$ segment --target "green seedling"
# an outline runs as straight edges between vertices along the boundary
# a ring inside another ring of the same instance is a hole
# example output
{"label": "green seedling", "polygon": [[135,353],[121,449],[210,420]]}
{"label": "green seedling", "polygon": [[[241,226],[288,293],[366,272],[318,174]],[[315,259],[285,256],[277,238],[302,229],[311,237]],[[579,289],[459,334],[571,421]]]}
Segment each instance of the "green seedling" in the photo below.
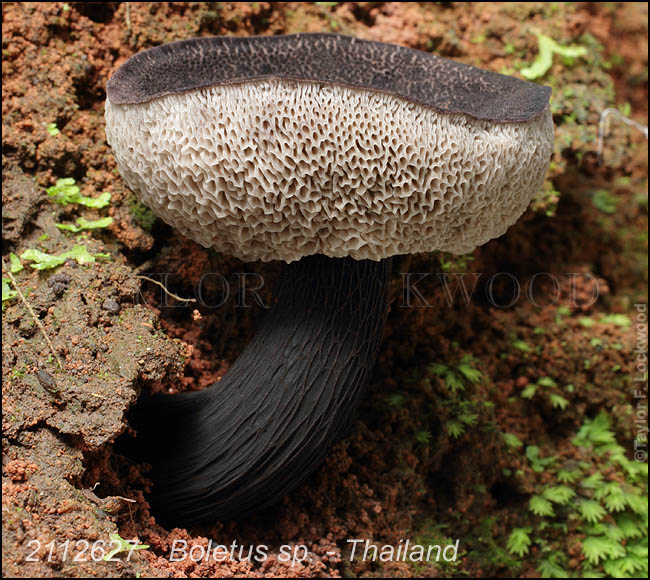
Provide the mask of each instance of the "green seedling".
{"label": "green seedling", "polygon": [[442,377],[445,383],[451,392],[455,392],[464,390],[464,381],[467,380],[473,383],[478,383],[482,378],[481,372],[472,366],[475,362],[474,358],[470,355],[464,355],[458,363],[450,365],[435,363],[429,366],[428,369],[431,374]]}
{"label": "green seedling", "polygon": [[550,377],[540,377],[538,380],[538,385],[545,387],[552,387],[557,386],[557,383]]}
{"label": "green seedling", "polygon": [[156,220],[155,214],[147,207],[135,198],[131,198],[129,205],[130,212],[133,217],[140,227],[142,227],[145,231],[149,232],[151,231]]}
{"label": "green seedling", "polygon": [[505,442],[508,447],[515,449],[522,447],[523,445],[522,441],[515,435],[510,433],[503,433],[503,437]]}
{"label": "green seedling", "polygon": [[549,399],[553,408],[558,408],[561,410],[565,410],[569,405],[569,401],[560,395],[553,393],[549,394]]}
{"label": "green seedling", "polygon": [[600,189],[595,191],[592,198],[592,201],[595,207],[604,213],[610,214],[610,215],[615,213],[618,205],[618,199],[612,196],[606,189]]}
{"label": "green seedling", "polygon": [[388,404],[392,407],[398,408],[403,406],[406,401],[406,396],[403,394],[398,392],[390,394],[387,398]]}
{"label": "green seedling", "polygon": [[531,445],[526,447],[525,453],[528,460],[530,461],[532,470],[537,473],[541,473],[549,466],[553,464],[556,460],[555,456],[546,457],[544,458],[540,457],[540,453],[539,446]]}
{"label": "green seedling", "polygon": [[441,253],[440,258],[440,266],[443,272],[458,273],[467,271],[469,263],[474,260],[474,256],[472,254],[454,255],[445,253]]}
{"label": "green seedling", "polygon": [[[521,393],[522,398],[531,400],[538,392],[540,387],[553,388],[558,386],[556,382],[550,377],[540,377],[536,383],[531,383],[524,388]],[[569,406],[569,401],[558,393],[551,392],[547,394],[553,408],[564,410]]]}
{"label": "green seedling", "polygon": [[416,432],[415,437],[416,441],[422,444],[426,444],[430,443],[432,436],[430,432],[428,431],[421,430],[421,431]]}
{"label": "green seedling", "polygon": [[106,228],[113,223],[113,217],[107,217],[96,220],[88,220],[82,217],[76,219],[77,225],[71,224],[54,224],[61,230],[77,233],[86,230]]}
{"label": "green seedling", "polygon": [[24,269],[23,265],[22,265],[18,256],[12,252],[9,257],[10,259],[10,270],[12,274],[18,273]]}
{"label": "green seedling", "polygon": [[71,250],[59,255],[48,254],[36,249],[28,249],[21,255],[21,259],[33,262],[30,266],[34,269],[41,270],[52,269],[62,264],[69,259],[73,259],[82,265],[96,262],[96,258],[107,258],[111,255],[104,253],[98,253],[90,254],[85,245],[77,245]]}
{"label": "green seedling", "polygon": [[522,351],[523,352],[531,352],[531,348],[529,344],[523,340],[517,339],[512,342],[512,346],[517,349]]}
{"label": "green seedling", "polygon": [[529,508],[535,515],[542,516],[554,516],[554,511],[551,502],[542,496],[538,495],[533,495],[529,501]]}
{"label": "green seedling", "polygon": [[515,53],[516,49],[515,45],[509,42],[507,42],[504,47],[504,50],[505,54],[510,55]]}
{"label": "green seedling", "polygon": [[[454,418],[445,422],[445,427],[450,436],[454,438],[458,438],[465,433],[468,426],[474,426],[478,419],[479,415],[473,411],[474,407],[472,403],[468,401],[460,401],[452,404],[452,405]],[[449,403],[444,403],[442,404],[446,405]]]}
{"label": "green seedling", "polygon": [[81,194],[79,188],[75,183],[74,178],[63,178],[57,180],[56,184],[46,190],[49,197],[55,202],[61,205],[65,205],[75,203],[88,207],[98,209],[105,207],[110,203],[111,193],[105,192],[96,198],[87,197]]}
{"label": "green seedling", "polygon": [[472,426],[477,423],[478,415],[470,413],[459,414],[457,419],[450,420],[445,423],[445,427],[450,436],[454,438],[457,438],[464,434],[467,426]]}
{"label": "green seedling", "polygon": [[632,322],[629,317],[624,314],[610,314],[601,317],[599,322],[606,324],[611,324],[625,328],[631,327]]}
{"label": "green seedling", "polygon": [[528,399],[532,399],[536,393],[537,391],[537,384],[529,384],[522,390],[521,395],[523,398]]}
{"label": "green seedling", "polygon": [[12,289],[10,283],[11,285],[11,280],[7,278],[2,277],[2,302],[8,301],[13,299],[17,297],[18,293],[17,291]]}
{"label": "green seedling", "polygon": [[521,74],[528,80],[532,80],[540,78],[544,76],[552,66],[553,59],[553,55],[557,54],[565,58],[571,59],[587,55],[588,51],[585,47],[574,45],[564,47],[548,36],[539,33],[537,34],[538,44],[538,56],[530,66],[521,70]]}
{"label": "green seedling", "polygon": [[544,490],[543,495],[544,498],[554,503],[561,505],[565,505],[575,496],[575,492],[569,487],[565,485],[558,485],[549,487]]}
{"label": "green seedling", "polygon": [[447,431],[451,437],[456,438],[460,437],[465,431],[465,426],[460,422],[456,420],[450,420],[445,423],[445,427]]}
{"label": "green seedling", "polygon": [[143,544],[137,544],[137,540],[124,540],[118,533],[114,533],[109,536],[112,544],[116,544],[116,547],[106,554],[103,561],[110,561],[118,554],[126,552],[130,554],[135,550],[140,550],[147,549],[151,546]]}
{"label": "green seedling", "polygon": [[60,132],[58,128],[56,123],[52,122],[53,123],[47,123],[46,125],[46,129],[51,136],[56,136],[60,134]]}
{"label": "green seedling", "polygon": [[533,531],[531,527],[526,527],[524,528],[515,528],[508,539],[507,546],[508,551],[521,557],[528,553],[532,541],[529,534]]}

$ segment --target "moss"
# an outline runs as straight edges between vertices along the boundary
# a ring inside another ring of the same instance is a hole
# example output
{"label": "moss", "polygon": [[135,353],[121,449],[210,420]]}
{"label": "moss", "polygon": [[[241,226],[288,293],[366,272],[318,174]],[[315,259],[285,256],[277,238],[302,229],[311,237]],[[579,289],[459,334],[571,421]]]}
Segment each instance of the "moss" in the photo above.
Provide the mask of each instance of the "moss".
{"label": "moss", "polygon": [[520,557],[529,556],[542,577],[646,577],[648,568],[647,555],[647,464],[628,459],[625,449],[618,444],[608,415],[603,411],[595,419],[586,419],[581,428],[565,450],[546,459],[543,465],[535,465],[536,457],[527,453],[535,478],[534,492],[530,499],[529,508],[533,515],[525,521],[526,527],[517,527],[510,533],[507,544],[510,552]]}
{"label": "moss", "polygon": [[128,202],[130,214],[139,226],[147,232],[151,232],[153,226],[157,219],[151,210],[134,197],[132,197]]}
{"label": "moss", "polygon": [[605,189],[596,190],[593,195],[592,201],[595,207],[601,211],[608,214],[615,214],[618,204],[618,199]]}
{"label": "moss", "polygon": [[[426,549],[430,546],[439,546],[444,549],[444,547],[449,546],[455,543],[456,538],[448,537],[445,531],[448,525],[437,523],[431,520],[424,520],[420,526],[411,533],[412,544],[422,546]],[[447,561],[441,556],[438,561],[432,562],[412,562],[411,566],[416,574],[416,576],[423,577],[427,576],[426,572],[433,567],[438,572],[437,576],[442,577],[456,577],[467,574],[467,570],[463,570],[463,558],[466,554],[461,541],[459,547],[456,559]]]}

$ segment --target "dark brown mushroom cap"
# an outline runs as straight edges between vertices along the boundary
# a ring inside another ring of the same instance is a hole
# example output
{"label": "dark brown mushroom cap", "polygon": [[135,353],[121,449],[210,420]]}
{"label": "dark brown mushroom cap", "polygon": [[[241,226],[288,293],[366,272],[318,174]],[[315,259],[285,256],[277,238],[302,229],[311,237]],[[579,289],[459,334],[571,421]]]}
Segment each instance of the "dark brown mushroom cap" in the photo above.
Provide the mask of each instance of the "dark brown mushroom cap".
{"label": "dark brown mushroom cap", "polygon": [[107,86],[107,97],[115,104],[129,104],[144,103],[163,96],[217,85],[236,84],[265,79],[285,79],[339,85],[385,93],[429,107],[441,113],[458,113],[493,122],[525,122],[537,117],[547,108],[551,92],[550,88],[460,63],[420,51],[393,45],[333,34],[297,34],[272,37],[201,37],[167,44],[138,53],[127,60],[110,79]]}

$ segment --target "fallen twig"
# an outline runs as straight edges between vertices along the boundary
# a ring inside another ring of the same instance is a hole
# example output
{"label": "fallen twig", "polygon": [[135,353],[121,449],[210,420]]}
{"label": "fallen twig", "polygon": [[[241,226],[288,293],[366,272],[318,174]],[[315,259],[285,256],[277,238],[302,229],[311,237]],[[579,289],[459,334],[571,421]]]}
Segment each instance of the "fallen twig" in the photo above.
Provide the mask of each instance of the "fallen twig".
{"label": "fallen twig", "polygon": [[607,108],[600,114],[598,137],[597,153],[599,164],[602,164],[602,157],[605,133],[607,126],[607,120],[610,115],[614,115],[626,124],[635,128],[644,134],[645,138],[648,139],[648,126],[641,124],[626,116],[617,109],[613,108]]}
{"label": "fallen twig", "polygon": [[143,275],[137,275],[137,278],[146,280],[155,284],[162,288],[165,293],[169,296],[179,301],[184,302],[197,302],[197,300],[193,298],[183,298],[171,292],[160,282],[147,276]]}

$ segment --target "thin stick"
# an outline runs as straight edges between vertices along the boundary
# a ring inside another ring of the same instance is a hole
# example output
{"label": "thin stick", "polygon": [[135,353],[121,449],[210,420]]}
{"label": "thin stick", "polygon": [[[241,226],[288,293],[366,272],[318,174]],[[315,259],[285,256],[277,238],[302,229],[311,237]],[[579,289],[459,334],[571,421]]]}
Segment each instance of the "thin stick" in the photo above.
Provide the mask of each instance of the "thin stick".
{"label": "thin stick", "polygon": [[193,298],[182,298],[171,292],[160,282],[156,280],[146,276],[142,275],[138,275],[137,278],[143,279],[153,283],[157,285],[162,288],[165,293],[175,299],[182,302],[197,302],[197,300]]}
{"label": "thin stick", "polygon": [[602,158],[605,133],[607,126],[607,120],[610,115],[614,115],[626,124],[635,128],[644,134],[645,138],[648,139],[648,126],[643,125],[624,115],[618,110],[614,108],[607,108],[600,114],[598,138],[597,153],[599,164],[602,164]]}
{"label": "thin stick", "polygon": [[126,1],[125,6],[125,17],[127,28],[127,38],[130,36],[131,32],[131,28],[130,7],[130,3]]}
{"label": "thin stick", "polygon": [[61,360],[56,352],[52,343],[49,338],[43,325],[36,315],[22,292],[9,268],[8,269],[5,262],[2,258],[2,269],[9,277],[14,286],[14,287],[17,292],[19,297],[27,309],[29,313],[40,330],[51,352],[56,360],[60,370],[63,370],[63,366]]}
{"label": "thin stick", "polygon": [[[129,503],[136,503],[136,499],[131,499],[123,496],[117,495],[113,496],[108,496],[110,497],[114,497]],[[91,489],[92,493],[99,486],[101,482],[99,481],[95,483]]]}

